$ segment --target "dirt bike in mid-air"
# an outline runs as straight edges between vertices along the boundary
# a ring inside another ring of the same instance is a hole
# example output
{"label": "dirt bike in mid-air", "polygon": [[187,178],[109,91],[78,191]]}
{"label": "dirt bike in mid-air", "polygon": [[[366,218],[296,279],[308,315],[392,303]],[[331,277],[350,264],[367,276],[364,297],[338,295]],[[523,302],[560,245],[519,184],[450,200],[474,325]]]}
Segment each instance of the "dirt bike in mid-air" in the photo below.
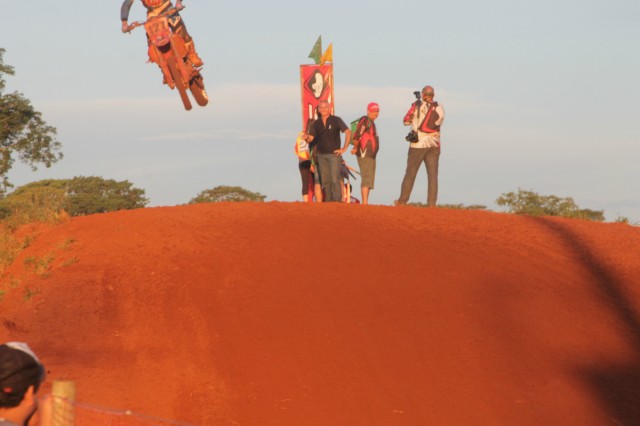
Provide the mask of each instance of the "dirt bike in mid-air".
{"label": "dirt bike in mid-air", "polygon": [[183,9],[171,8],[157,16],[149,18],[146,22],[133,22],[125,32],[129,32],[138,27],[144,26],[149,40],[149,60],[159,66],[163,74],[165,83],[172,89],[177,88],[186,110],[192,110],[192,105],[187,93],[188,88],[199,105],[205,107],[208,103],[209,99],[205,89],[203,79],[199,69],[195,67],[189,59],[188,52],[184,39],[179,35],[172,32],[168,17]]}

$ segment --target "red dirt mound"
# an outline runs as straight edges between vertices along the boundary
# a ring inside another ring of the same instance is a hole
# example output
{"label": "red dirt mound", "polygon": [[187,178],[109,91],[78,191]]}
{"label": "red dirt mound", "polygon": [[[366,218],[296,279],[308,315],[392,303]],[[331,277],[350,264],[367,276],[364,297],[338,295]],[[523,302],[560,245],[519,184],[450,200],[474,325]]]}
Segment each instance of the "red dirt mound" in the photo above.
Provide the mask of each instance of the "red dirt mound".
{"label": "red dirt mound", "polygon": [[281,425],[556,424],[640,424],[640,229],[629,226],[479,212],[432,209],[271,203],[267,204],[217,204],[129,211],[81,218],[42,230],[2,279],[6,293],[0,305],[0,340],[26,340],[40,354],[49,371],[48,380],[71,377],[78,382],[79,401],[199,424]]}

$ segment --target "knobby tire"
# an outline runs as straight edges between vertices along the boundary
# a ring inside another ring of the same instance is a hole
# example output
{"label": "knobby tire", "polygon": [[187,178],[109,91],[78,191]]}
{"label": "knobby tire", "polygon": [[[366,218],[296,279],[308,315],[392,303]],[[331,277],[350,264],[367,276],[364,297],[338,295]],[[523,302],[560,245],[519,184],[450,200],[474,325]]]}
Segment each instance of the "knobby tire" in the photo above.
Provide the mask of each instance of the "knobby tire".
{"label": "knobby tire", "polygon": [[177,89],[179,93],[185,108],[188,111],[192,109],[192,105],[187,93],[182,77],[175,59],[172,55],[167,61],[167,64]]}
{"label": "knobby tire", "polygon": [[198,74],[190,80],[190,89],[198,105],[203,107],[207,105],[209,101],[209,98],[206,92],[202,76]]}

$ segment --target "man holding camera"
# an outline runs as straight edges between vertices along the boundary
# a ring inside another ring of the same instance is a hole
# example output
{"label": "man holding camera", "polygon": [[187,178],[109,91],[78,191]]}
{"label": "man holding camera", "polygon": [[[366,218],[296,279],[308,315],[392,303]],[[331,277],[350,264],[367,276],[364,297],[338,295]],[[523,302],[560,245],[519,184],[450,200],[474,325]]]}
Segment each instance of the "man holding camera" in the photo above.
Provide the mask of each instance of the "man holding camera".
{"label": "man holding camera", "polygon": [[405,175],[402,183],[400,198],[393,203],[397,205],[407,205],[420,166],[424,162],[427,170],[428,182],[427,206],[431,207],[436,206],[438,187],[438,169],[440,153],[440,129],[445,117],[444,111],[441,105],[434,101],[435,92],[432,86],[425,86],[421,92],[415,92],[416,97],[421,98],[414,102],[404,118],[404,126],[411,126],[411,131],[406,139],[410,144]]}

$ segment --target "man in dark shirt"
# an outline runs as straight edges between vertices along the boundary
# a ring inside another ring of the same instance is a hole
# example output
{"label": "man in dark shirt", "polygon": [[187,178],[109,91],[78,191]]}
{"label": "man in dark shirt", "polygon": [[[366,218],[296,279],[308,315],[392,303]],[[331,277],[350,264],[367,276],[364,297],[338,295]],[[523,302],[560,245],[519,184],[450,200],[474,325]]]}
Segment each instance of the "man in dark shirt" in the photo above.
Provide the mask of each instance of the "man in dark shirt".
{"label": "man in dark shirt", "polygon": [[[318,104],[319,117],[311,126],[309,133],[306,137],[307,142],[313,142],[317,148],[319,168],[323,188],[325,192],[325,201],[332,202],[341,202],[342,198],[342,194],[341,175],[340,170],[342,161],[341,156],[347,149],[349,145],[351,136],[351,131],[341,118],[330,114],[330,106],[328,102],[323,101]],[[341,149],[341,140],[340,133],[345,133],[345,144]]]}

